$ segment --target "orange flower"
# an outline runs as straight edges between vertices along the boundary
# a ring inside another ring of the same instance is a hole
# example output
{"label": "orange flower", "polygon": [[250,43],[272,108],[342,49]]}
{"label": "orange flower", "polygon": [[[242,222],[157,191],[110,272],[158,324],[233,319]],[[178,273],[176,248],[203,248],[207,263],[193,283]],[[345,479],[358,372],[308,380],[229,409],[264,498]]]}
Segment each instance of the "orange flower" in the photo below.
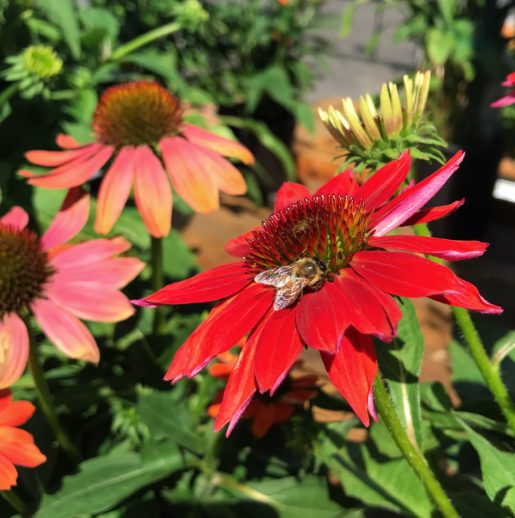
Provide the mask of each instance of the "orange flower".
{"label": "orange flower", "polygon": [[52,168],[46,174],[38,175],[30,171],[20,171],[31,185],[52,189],[63,189],[82,185],[112,160],[100,187],[94,230],[101,234],[109,233],[122,211],[133,187],[136,205],[150,234],[155,237],[164,237],[170,232],[172,209],[172,192],[170,181],[174,189],[195,211],[205,213],[219,209],[219,192],[236,195],[246,193],[246,184],[240,172],[223,156],[236,158],[249,165],[255,160],[249,150],[240,144],[184,122],[179,100],[156,82],[138,81],[112,87],[105,91],[99,101],[94,117],[92,130],[96,141],[80,146],[71,136],[59,135],[57,141],[60,151],[33,150],[26,153],[26,159],[34,165]]}
{"label": "orange flower", "polygon": [[30,402],[20,401],[12,402],[10,390],[0,390],[0,490],[5,491],[16,485],[18,474],[15,466],[35,467],[45,462],[46,458],[34,443],[33,436],[27,432],[17,428],[28,420],[36,409]]}

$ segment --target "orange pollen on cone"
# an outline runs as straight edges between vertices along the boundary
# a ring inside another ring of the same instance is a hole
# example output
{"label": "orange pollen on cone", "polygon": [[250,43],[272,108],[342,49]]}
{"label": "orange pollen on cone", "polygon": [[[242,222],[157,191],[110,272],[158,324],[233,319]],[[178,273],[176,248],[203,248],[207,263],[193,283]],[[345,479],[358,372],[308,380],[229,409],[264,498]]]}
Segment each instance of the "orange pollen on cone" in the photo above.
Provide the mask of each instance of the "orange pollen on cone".
{"label": "orange pollen on cone", "polygon": [[307,257],[315,258],[318,264],[322,263],[329,274],[336,274],[342,268],[347,266],[355,253],[365,248],[372,231],[368,230],[369,217],[361,200],[357,201],[350,196],[337,194],[322,194],[300,200],[285,208],[274,213],[262,224],[262,228],[253,232],[253,237],[249,240],[250,248],[244,259],[251,272],[255,273],[293,264],[300,259]]}
{"label": "orange pollen on cone", "polygon": [[0,321],[4,314],[12,312],[18,313],[28,307],[35,299],[43,296],[44,286],[54,272],[49,263],[47,253],[42,249],[40,240],[36,234],[29,230],[18,230],[8,225],[0,225]]}
{"label": "orange pollen on cone", "polygon": [[149,81],[137,81],[111,87],[104,92],[100,98],[94,117],[93,128],[97,140],[107,145],[124,146],[152,145],[158,143],[164,136],[177,134],[180,130],[182,119],[182,112],[179,100],[158,83]]}

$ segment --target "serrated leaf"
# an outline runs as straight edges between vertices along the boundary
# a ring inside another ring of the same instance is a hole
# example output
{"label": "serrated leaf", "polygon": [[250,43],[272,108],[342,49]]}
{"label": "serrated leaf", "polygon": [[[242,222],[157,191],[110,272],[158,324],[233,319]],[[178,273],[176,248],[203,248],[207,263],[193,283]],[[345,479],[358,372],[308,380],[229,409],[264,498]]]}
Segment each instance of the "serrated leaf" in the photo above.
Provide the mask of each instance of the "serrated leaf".
{"label": "serrated leaf", "polygon": [[421,366],[424,344],[423,338],[413,304],[408,299],[401,299],[400,304],[403,314],[398,327],[398,335],[391,344],[381,344],[376,347],[381,372],[387,381],[390,393],[397,413],[411,441],[415,444],[421,445],[422,435],[419,377]]}
{"label": "serrated leaf", "polygon": [[161,444],[159,448],[159,455],[145,455],[141,456],[133,452],[119,452],[85,461],[79,466],[80,471],[63,479],[62,486],[57,493],[44,496],[35,518],[70,518],[85,514],[92,514],[108,510],[138,490],[163,478],[181,467],[182,459],[177,448],[174,444]]}

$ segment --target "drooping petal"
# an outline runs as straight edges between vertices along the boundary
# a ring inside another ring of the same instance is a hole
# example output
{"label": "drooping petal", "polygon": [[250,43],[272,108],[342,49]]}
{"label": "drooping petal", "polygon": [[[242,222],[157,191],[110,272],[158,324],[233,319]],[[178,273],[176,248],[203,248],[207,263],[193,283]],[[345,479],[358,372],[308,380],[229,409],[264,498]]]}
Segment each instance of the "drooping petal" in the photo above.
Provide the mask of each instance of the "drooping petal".
{"label": "drooping petal", "polygon": [[168,235],[171,227],[172,209],[172,191],[168,180],[159,160],[147,146],[141,146],[134,150],[133,155],[135,173],[134,186],[135,203],[150,234],[154,237],[163,237]]}
{"label": "drooping petal", "polygon": [[185,304],[209,302],[223,299],[231,296],[243,289],[251,280],[246,272],[247,268],[244,262],[238,262],[219,266],[204,272],[198,274],[191,278],[168,285],[149,296],[143,299],[131,301],[136,305],[148,307],[153,307],[165,304]]}
{"label": "drooping petal", "polygon": [[4,427],[0,429],[0,449],[1,455],[14,464],[19,466],[28,467],[35,467],[46,461],[46,456],[41,453],[39,449],[34,443],[32,435],[24,430],[12,427]]}
{"label": "drooping petal", "polygon": [[491,314],[499,314],[503,312],[503,308],[500,307],[489,302],[481,296],[477,288],[472,284],[456,276],[455,277],[455,282],[451,289],[444,293],[431,296],[430,298],[453,306],[462,307],[482,313]]}
{"label": "drooping petal", "polygon": [[188,141],[211,150],[224,156],[236,158],[248,165],[252,165],[254,162],[254,158],[251,152],[244,146],[236,141],[227,139],[203,129],[189,124],[184,124],[182,133]]}
{"label": "drooping petal", "polygon": [[372,215],[371,228],[375,228],[375,236],[381,236],[386,234],[403,223],[416,212],[421,208],[438,192],[457,169],[464,157],[464,153],[460,150],[443,166],[437,171],[427,178],[404,191]]}
{"label": "drooping petal", "polygon": [[23,425],[35,412],[35,407],[30,401],[12,401],[4,407],[0,407],[0,427],[7,426],[15,427]]}
{"label": "drooping petal", "polygon": [[339,352],[334,355],[324,352],[320,352],[329,377],[335,387],[345,399],[362,422],[364,426],[368,427],[370,423],[368,410],[369,406],[369,396],[378,368],[374,346],[370,337],[350,330],[342,337]]}
{"label": "drooping petal", "polygon": [[256,325],[273,303],[274,290],[262,286],[258,284],[252,284],[229,299],[215,307],[210,313],[207,319],[199,325],[177,352],[165,377],[167,381],[173,380],[175,382],[185,376],[191,377],[204,367],[211,359],[233,346]]}
{"label": "drooping petal", "polygon": [[99,148],[98,144],[88,144],[77,149],[62,151],[34,150],[26,152],[24,156],[31,163],[39,166],[52,168],[57,167],[84,157],[85,155],[90,156],[96,152]]}
{"label": "drooping petal", "polygon": [[50,226],[41,238],[42,247],[46,250],[67,242],[78,234],[87,222],[89,216],[90,200],[89,196],[81,187],[71,188],[66,196],[59,211],[53,220]]}
{"label": "drooping petal", "polygon": [[45,293],[48,299],[60,307],[64,308],[72,314],[82,319],[101,322],[117,322],[128,319],[134,312],[134,308],[124,294],[116,289],[108,285],[100,289],[96,283],[73,282],[63,281],[58,272],[46,288]]}
{"label": "drooping petal", "polygon": [[131,245],[126,239],[119,237],[111,239],[98,239],[89,241],[68,247],[52,255],[51,263],[57,271],[64,270],[72,270],[79,267],[88,266],[105,260],[113,256],[127,251]]}
{"label": "drooping petal", "polygon": [[310,198],[311,194],[308,189],[304,185],[292,182],[284,182],[277,192],[274,207],[274,212],[276,212],[283,209],[299,200],[306,198]]}
{"label": "drooping petal", "polygon": [[160,147],[167,172],[176,191],[196,212],[208,213],[219,209],[219,196],[216,178],[206,166],[204,149],[179,137],[161,139]]}
{"label": "drooping petal", "polygon": [[14,384],[23,373],[26,367],[29,353],[29,338],[27,329],[24,323],[18,315],[14,313],[7,313],[0,321],[0,389],[6,388]]}
{"label": "drooping petal", "polygon": [[18,173],[22,176],[28,178],[28,183],[34,186],[52,189],[66,189],[82,185],[101,169],[110,158],[114,151],[114,147],[94,144],[96,150],[90,154],[81,157],[56,168],[47,173],[38,176],[30,171],[23,170]]}
{"label": "drooping petal", "polygon": [[421,253],[438,257],[450,260],[460,260],[473,258],[481,256],[485,251],[489,244],[477,241],[459,241],[432,237],[409,235],[395,235],[393,236],[373,237],[369,239],[368,244],[374,247],[390,250],[398,250]]}
{"label": "drooping petal", "polygon": [[411,297],[422,297],[444,292],[454,284],[454,274],[447,267],[413,254],[398,252],[364,251],[355,254],[351,262],[352,269],[367,281],[385,292],[400,296]]}
{"label": "drooping petal", "polygon": [[302,351],[303,344],[297,330],[295,321],[296,317],[296,307],[291,307],[276,311],[272,310],[265,318],[261,324],[256,346],[255,371],[256,379],[260,392],[264,393],[269,389],[271,394],[275,392]]}
{"label": "drooping petal", "polygon": [[347,169],[332,178],[317,190],[316,195],[327,194],[337,194],[354,196],[359,189],[359,185],[354,178],[353,171],[352,169]]}
{"label": "drooping petal", "polygon": [[440,219],[452,213],[464,204],[465,199],[461,199],[447,205],[428,208],[419,210],[404,222],[401,226],[411,226],[422,223],[427,223],[436,220]]}
{"label": "drooping petal", "polygon": [[135,159],[134,161],[135,149],[132,147],[124,147],[117,155],[102,181],[99,191],[94,227],[96,232],[100,234],[105,234],[109,233],[120,215],[127,201],[134,181],[135,167]]}
{"label": "drooping petal", "polygon": [[397,325],[402,315],[398,306],[391,297],[379,289],[363,280],[350,269],[345,269],[335,279],[334,285],[340,289],[344,296],[349,316],[349,323],[361,333],[376,336],[384,341],[390,341],[396,335]]}
{"label": "drooping petal", "polygon": [[341,290],[332,282],[326,282],[320,290],[312,293],[307,293],[302,296],[297,305],[296,325],[300,335],[305,343],[310,347],[335,353],[339,337],[348,327],[350,320],[350,309],[347,305],[347,298],[343,296]]}
{"label": "drooping petal", "polygon": [[27,212],[22,208],[18,206],[14,206],[3,216],[0,219],[0,224],[4,225],[8,225],[12,227],[17,230],[23,230],[27,226],[29,219]]}
{"label": "drooping petal", "polygon": [[267,404],[260,401],[257,405],[253,418],[251,430],[253,435],[257,438],[262,438],[276,421],[276,404]]}
{"label": "drooping petal", "polygon": [[68,357],[88,361],[94,363],[98,363],[100,357],[98,348],[94,339],[91,333],[81,321],[62,308],[57,306],[52,302],[45,299],[39,299],[32,303],[32,309],[38,322],[50,341]]}
{"label": "drooping petal", "polygon": [[409,149],[401,154],[399,158],[386,164],[382,167],[365,182],[359,189],[356,194],[357,199],[363,199],[367,211],[370,212],[377,209],[386,203],[398,190],[408,175],[411,165],[411,157]]}
{"label": "drooping petal", "polygon": [[500,108],[508,106],[515,104],[515,94],[512,93],[497,100],[491,103],[490,106],[494,108]]}
{"label": "drooping petal", "polygon": [[229,436],[231,432],[250,402],[257,388],[255,382],[254,369],[255,343],[249,346],[248,342],[241,352],[237,364],[233,369],[224,391],[223,398],[220,408],[216,416],[214,427],[215,432],[221,429],[226,423],[231,422],[225,436]]}
{"label": "drooping petal", "polygon": [[18,474],[16,469],[12,463],[4,456],[0,453],[0,491],[6,491],[10,489],[17,484],[17,480]]}

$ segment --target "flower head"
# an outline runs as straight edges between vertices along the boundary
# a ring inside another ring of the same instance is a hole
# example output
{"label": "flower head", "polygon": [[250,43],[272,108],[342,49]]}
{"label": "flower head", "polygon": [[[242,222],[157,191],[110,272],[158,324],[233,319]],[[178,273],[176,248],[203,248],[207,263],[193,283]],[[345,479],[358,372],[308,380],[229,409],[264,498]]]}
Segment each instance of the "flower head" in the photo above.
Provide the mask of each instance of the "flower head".
{"label": "flower head", "polygon": [[32,435],[25,431],[18,428],[30,418],[35,410],[31,402],[23,401],[12,401],[10,390],[0,390],[0,491],[6,491],[16,485],[18,475],[15,466],[32,467],[38,466],[46,461],[46,456],[42,454],[34,442]]}
{"label": "flower head", "polygon": [[[251,432],[257,438],[263,437],[273,425],[286,421],[294,414],[296,406],[302,405],[307,401],[315,397],[317,392],[316,388],[317,376],[313,375],[305,375],[295,377],[287,376],[279,388],[272,397],[265,397],[257,394],[248,405],[242,415],[241,419],[252,419]],[[226,351],[217,357],[218,362],[213,363],[209,368],[209,373],[215,377],[228,379],[238,360],[238,355]],[[216,418],[223,400],[224,390],[221,389],[208,409],[208,414],[212,417]]]}
{"label": "flower head", "polygon": [[27,228],[28,216],[22,208],[15,207],[0,219],[0,389],[13,384],[23,372],[27,363],[29,344],[28,332],[23,319],[32,313],[46,335],[68,357],[98,363],[99,352],[93,337],[87,328],[79,319],[107,322],[116,322],[128,318],[134,311],[127,299],[119,290],[135,277],[145,265],[136,258],[116,257],[131,246],[123,239],[98,239],[76,244],[66,243],[81,230],[87,220],[89,212],[89,197],[79,189],[73,189],[68,194],[60,211],[51,225],[41,238]]}
{"label": "flower head", "polygon": [[165,379],[175,382],[185,376],[193,377],[213,358],[248,334],[248,339],[230,375],[215,425],[217,430],[229,422],[233,427],[257,391],[274,394],[305,346],[319,350],[330,379],[365,425],[369,425],[369,415],[375,416],[370,388],[378,371],[372,335],[388,343],[396,334],[401,312],[393,296],[410,297],[429,297],[445,303],[488,313],[500,313],[502,309],[484,300],[473,285],[458,277],[447,267],[422,257],[421,253],[452,260],[482,256],[488,244],[475,241],[459,241],[409,235],[386,235],[397,227],[431,221],[445,216],[461,205],[462,201],[428,209],[421,209],[453,174],[463,157],[461,151],[431,176],[394,196],[405,180],[411,165],[410,155],[406,152],[398,159],[384,166],[360,187],[349,170],[330,180],[313,195],[302,185],[287,183],[280,189],[273,214],[260,227],[231,242],[228,249],[239,261],[212,269],[187,280],[169,285],[135,304],[150,306],[221,301],[176,353]]}
{"label": "flower head", "polygon": [[156,237],[167,236],[171,228],[172,194],[170,182],[177,193],[196,211],[205,213],[219,208],[219,191],[234,195],[246,192],[245,181],[240,173],[224,156],[237,158],[247,164],[253,163],[253,155],[240,144],[184,122],[179,100],[156,82],[138,81],[112,87],[106,90],[99,100],[92,126],[95,141],[81,146],[69,136],[60,135],[56,140],[62,151],[29,151],[25,156],[32,164],[52,168],[46,174],[38,175],[30,171],[21,171],[31,185],[54,189],[70,188],[81,185],[94,175],[109,162],[108,168],[100,186],[94,230],[102,234],[109,233],[124,207],[132,189],[137,207],[150,234]]}
{"label": "flower head", "polygon": [[491,103],[490,106],[495,108],[499,108],[511,105],[515,103],[515,72],[511,72],[513,73],[508,74],[505,80],[501,85],[510,88],[507,95]]}
{"label": "flower head", "polygon": [[357,171],[367,168],[376,169],[410,147],[416,159],[435,159],[443,163],[443,155],[438,148],[445,146],[445,142],[439,138],[433,125],[425,120],[423,116],[429,90],[430,71],[416,73],[414,78],[404,75],[404,102],[402,102],[396,84],[389,82],[382,85],[379,98],[379,108],[376,107],[370,95],[361,96],[356,106],[352,99],[348,97],[342,100],[342,109],[338,110],[331,106],[327,111],[320,108],[319,113],[321,119],[331,134],[343,149],[347,164],[357,164]]}

